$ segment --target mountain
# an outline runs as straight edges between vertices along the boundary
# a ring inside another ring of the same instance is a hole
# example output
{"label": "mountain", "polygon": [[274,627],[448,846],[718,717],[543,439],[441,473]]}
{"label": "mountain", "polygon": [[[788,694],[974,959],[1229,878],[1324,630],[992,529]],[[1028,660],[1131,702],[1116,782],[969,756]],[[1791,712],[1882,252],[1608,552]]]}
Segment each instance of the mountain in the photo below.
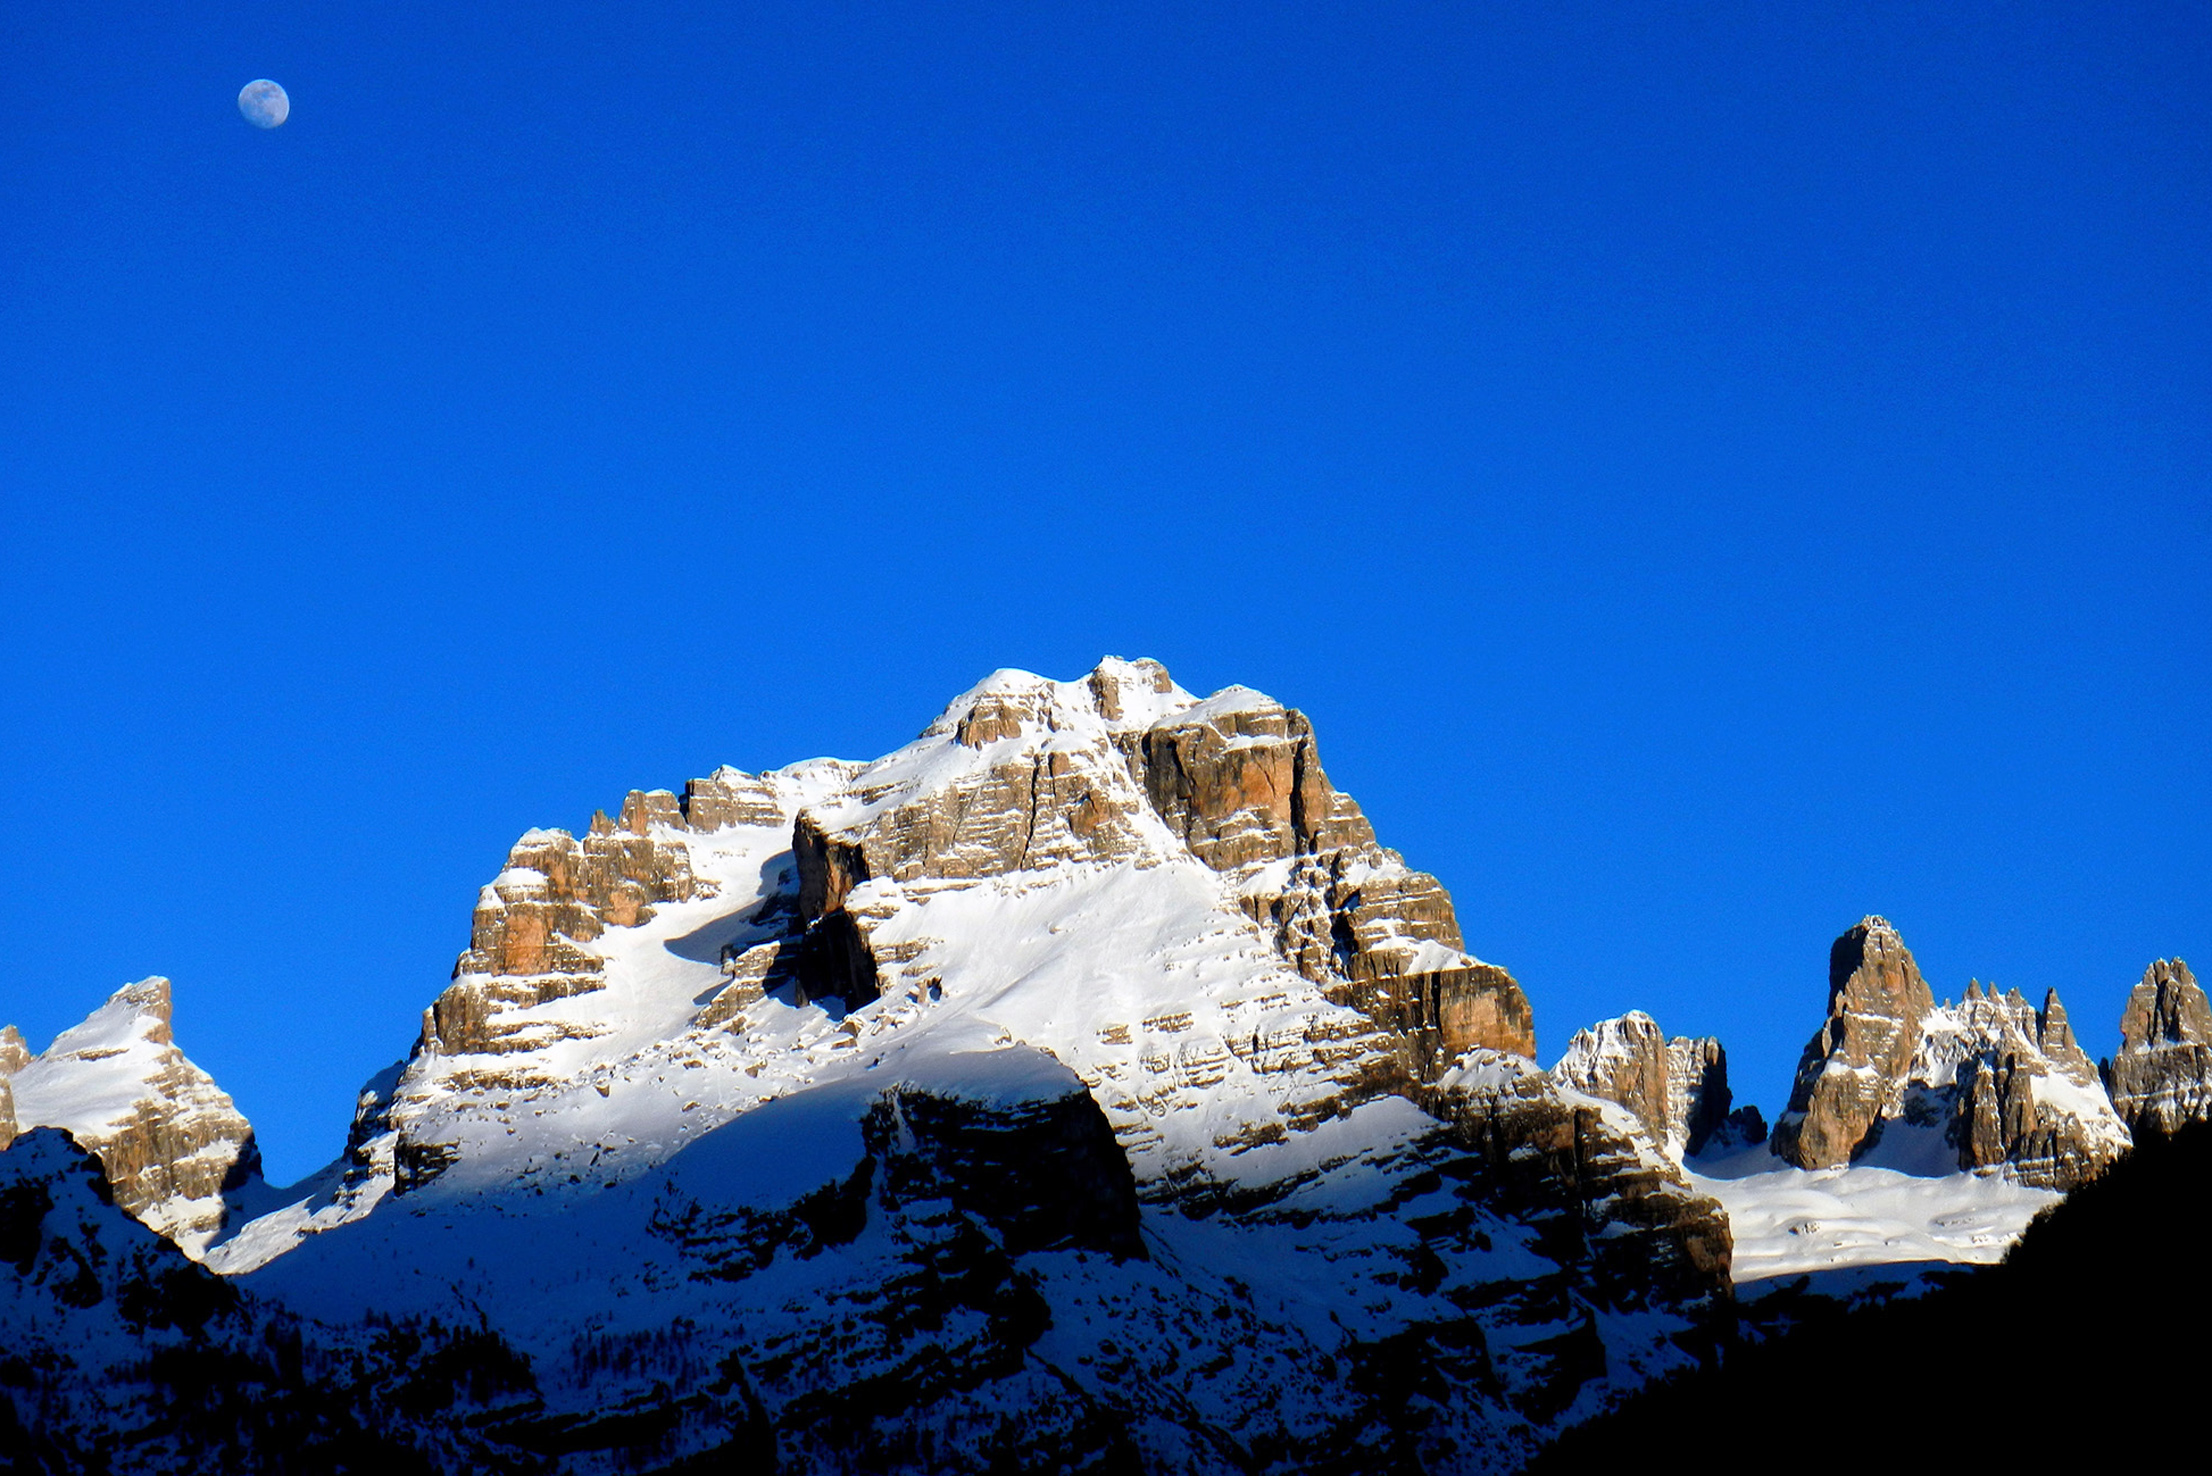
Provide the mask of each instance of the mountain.
{"label": "mountain", "polygon": [[1677,1037],[1669,1040],[1649,1015],[1634,1011],[1577,1032],[1549,1073],[1556,1083],[1621,1104],[1632,1112],[1654,1140],[1676,1161],[1765,1139],[1767,1130],[1757,1107],[1733,1108],[1724,1047],[1718,1039]]}
{"label": "mountain", "polygon": [[[427,1469],[681,1470],[1514,1471],[1556,1432],[1773,1324],[1744,1301],[1818,1275],[1995,1258],[2035,1211],[2112,1160],[2127,1134],[2059,1007],[1982,992],[1939,1006],[1891,927],[1869,917],[1832,952],[1828,1016],[1770,1144],[1756,1108],[1735,1109],[1719,1040],[1670,1038],[1641,1013],[1585,1028],[1541,1071],[1532,1005],[1509,972],[1470,953],[1446,889],[1381,844],[1355,802],[1330,783],[1305,716],[1244,687],[1197,698],[1153,662],[1110,659],[1075,682],[1000,671],[956,699],[907,746],[871,762],[823,759],[633,793],[580,828],[526,830],[474,900],[464,948],[400,1059],[365,1086],[342,1152],[300,1186],[261,1183],[247,1125],[173,1044],[166,982],[132,985],[39,1056],[0,1036],[0,1073],[21,1124],[56,1123],[97,1155],[116,1204],[222,1275],[254,1326],[289,1318],[311,1363],[370,1349],[331,1420],[376,1419]],[[2186,1101],[2188,1001],[2170,982],[2121,1054]],[[459,1404],[429,1402],[407,1358],[471,1371]],[[62,1430],[97,1447],[119,1417],[82,1389]]]}
{"label": "mountain", "polygon": [[1552,1425],[1695,1355],[1728,1305],[1727,1226],[1631,1113],[1538,1071],[1532,1010],[1509,973],[1468,953],[1445,889],[1380,845],[1354,802],[1331,786],[1304,716],[1240,687],[1199,700],[1154,663],[1108,661],[1078,682],[999,672],[953,702],[911,745],[872,763],[824,760],[634,794],[578,832],[527,831],[476,900],[467,946],[403,1062],[368,1087],[345,1154],[281,1204],[250,1183],[203,1256],[237,1283],[335,1327],[472,1312],[529,1360],[543,1409],[486,1430],[579,1470],[664,1463],[767,1441],[790,1470],[874,1469],[993,1458],[1026,1469],[1510,1469]]}
{"label": "mountain", "polygon": [[12,1113],[0,1112],[0,1128],[60,1127],[99,1159],[118,1206],[190,1251],[202,1250],[225,1223],[225,1192],[241,1190],[259,1180],[259,1157],[249,1125],[224,1092],[174,1044],[170,982],[158,977],[123,987],[93,1014],[33,1058],[12,1026],[0,1035],[0,1092],[0,1108],[12,1097]]}
{"label": "mountain", "polygon": [[[2020,996],[1971,982],[1962,1001],[1938,1003],[1893,924],[1870,916],[1838,938],[1830,950],[1827,1018],[1805,1052],[1788,1109],[1762,1145],[1754,1108],[1716,1132],[1729,1103],[1720,1042],[1667,1038],[1649,1017],[1635,1013],[1579,1031],[1551,1072],[1553,1079],[1625,1105],[1682,1164],[1692,1187],[1722,1203],[1732,1232],[1731,1278],[1745,1331],[1808,1297],[1854,1299],[1920,1292],[1957,1267],[1992,1263],[2063,1191],[2094,1179],[2126,1149],[2131,1134],[2052,991],[2039,1011]],[[2122,1023],[2123,1050],[2105,1075],[2140,1083],[2143,1104],[2164,1103],[2179,1121],[2205,1100],[2184,967],[2159,964],[2138,990]]]}
{"label": "mountain", "polygon": [[37,1128],[16,1139],[0,1157],[0,1468],[30,1476],[147,1476],[193,1469],[294,1476],[338,1473],[520,1472],[538,1463],[477,1435],[473,1427],[494,1416],[537,1407],[526,1365],[493,1334],[481,1329],[391,1319],[339,1329],[302,1319],[197,1265],[116,1203],[99,1162],[58,1129]]}
{"label": "mountain", "polygon": [[1774,1127],[1773,1151],[1796,1166],[1817,1170],[1867,1158],[1876,1151],[1891,1165],[1970,1170],[1999,1167],[2019,1182],[2061,1190],[2094,1176],[2126,1149],[2130,1135],[2100,1083],[2098,1071],[2078,1045],[2055,989],[2037,1011],[2015,992],[2002,998],[1974,982],[1960,1005],[1937,1004],[1897,931],[1885,918],[1870,916],[1838,938],[1831,951],[1829,1017],[1806,1048],[1787,1109]]}

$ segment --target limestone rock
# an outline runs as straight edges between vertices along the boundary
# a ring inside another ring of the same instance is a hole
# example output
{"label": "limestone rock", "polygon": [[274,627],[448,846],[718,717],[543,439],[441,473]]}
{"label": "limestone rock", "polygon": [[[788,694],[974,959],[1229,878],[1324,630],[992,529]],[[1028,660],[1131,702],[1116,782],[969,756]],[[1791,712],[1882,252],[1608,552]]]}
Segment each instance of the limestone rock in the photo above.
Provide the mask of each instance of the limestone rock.
{"label": "limestone rock", "polygon": [[[1474,1046],[1534,1056],[1533,1020],[1524,992],[1505,970],[1467,956],[1450,897],[1438,882],[1379,845],[1356,803],[1330,785],[1305,715],[1240,686],[1196,702],[1180,695],[1158,663],[1106,661],[1086,679],[1077,700],[1060,685],[1022,674],[999,673],[946,710],[915,744],[857,776],[854,790],[799,816],[793,835],[804,942],[794,957],[805,994],[865,1004],[885,987],[868,917],[847,909],[846,898],[870,880],[907,884],[974,881],[1088,862],[1158,864],[1165,854],[1188,855],[1228,877],[1235,900],[1289,963],[1334,1001],[1363,1011],[1390,1035],[1404,1072],[1422,1081]],[[947,737],[978,760],[924,759]]]}
{"label": "limestone rock", "polygon": [[711,832],[734,826],[782,825],[783,819],[782,805],[772,785],[757,776],[724,765],[708,778],[688,781],[681,803],[682,816],[690,829],[699,832]]}
{"label": "limestone rock", "polygon": [[85,1020],[13,1073],[16,1118],[21,1129],[43,1126],[63,1129],[100,1161],[119,1207],[193,1254],[203,1249],[224,1224],[224,1192],[240,1188],[259,1177],[259,1156],[250,1126],[224,1092],[173,1042],[171,984],[158,976],[125,987]]}
{"label": "limestone rock", "polygon": [[2212,1006],[2182,959],[2154,961],[2131,994],[2121,1020],[2121,1046],[2109,1065],[2110,1088],[2116,1108],[2134,1130],[2171,1133],[2187,1123],[2212,1119]]}
{"label": "limestone rock", "polygon": [[1718,1144],[1762,1140],[1765,1134],[1754,1107],[1733,1114],[1724,1048],[1715,1038],[1668,1038],[1647,1014],[1632,1012],[1578,1032],[1549,1075],[1564,1087],[1622,1105],[1642,1123],[1654,1141],[1678,1162]]}
{"label": "limestone rock", "polygon": [[1896,1116],[1908,1126],[1941,1126],[1960,1170],[2001,1168],[2021,1183],[2064,1190],[2097,1175],[2127,1148],[2131,1136],[2106,1096],[2094,1065],[2076,1043],[2055,989],[2038,1011],[2016,990],[2002,995],[1975,982],[1960,1005],[1935,1007],[1926,1015]]}
{"label": "limestone rock", "polygon": [[1332,789],[1318,762],[1311,727],[1303,715],[1245,688],[1232,688],[1146,729],[1134,742],[1151,806],[1201,861],[1221,872],[1301,854],[1371,847],[1375,836],[1356,806]]}
{"label": "limestone rock", "polygon": [[2054,990],[2039,1011],[2015,991],[2003,996],[1974,982],[1961,1004],[1937,1006],[1895,929],[1872,916],[1838,940],[1831,953],[1830,1018],[1807,1050],[1788,1109],[1772,1135],[1776,1153],[1806,1168],[1828,1167],[1852,1161],[1880,1147],[1893,1160],[1923,1168],[2000,1169],[2024,1184],[2063,1189],[2097,1174],[2126,1148],[2130,1138],[2078,1044]]}
{"label": "limestone rock", "polygon": [[698,1024],[742,1031],[746,1018],[743,1011],[763,1000],[771,988],[792,972],[785,954],[789,945],[785,939],[774,939],[764,942],[725,946],[722,955],[722,972],[727,982],[699,1013]]}
{"label": "limestone rock", "polygon": [[1357,1008],[1385,1031],[1405,1072],[1414,1081],[1429,1082],[1450,1063],[1470,1049],[1481,1048],[1532,1058],[1535,1050],[1533,1016],[1525,995],[1504,968],[1472,961],[1464,966],[1334,982],[1327,991],[1330,1000]]}
{"label": "limestone rock", "polygon": [[26,1043],[13,1025],[0,1028],[0,1150],[6,1147],[19,1132],[10,1077],[31,1059]]}
{"label": "limestone rock", "polygon": [[[1690,1356],[1727,1301],[1727,1226],[1625,1109],[1541,1079],[1528,1000],[1507,971],[1470,956],[1445,887],[1381,846],[1355,803],[1332,786],[1305,716],[1242,687],[1196,699],[1154,663],[1108,660],[1078,682],[999,672],[949,704],[912,744],[869,764],[819,760],[753,776],[726,769],[673,795],[640,791],[583,835],[531,832],[480,898],[466,954],[404,1068],[364,1093],[340,1190],[250,1234],[226,1271],[319,1262],[383,1185],[409,1201],[354,1244],[404,1259],[411,1228],[523,1206],[537,1226],[650,1209],[652,1249],[589,1268],[656,1296],[700,1278],[717,1288],[687,1389],[722,1366],[747,1368],[780,1438],[866,1412],[839,1399],[935,1400],[1031,1377],[1100,1401],[1157,1470],[1219,1447],[1191,1411],[1250,1409],[1231,1439],[1271,1468],[1376,1469],[1419,1451],[1431,1469],[1461,1469],[1465,1452],[1521,1449],[1577,1400],[1600,1401]],[[575,1283],[577,1248],[550,1243],[469,1271],[507,1286],[493,1304],[536,1306]],[[976,1092],[975,1072],[1021,1053],[1059,1063],[1052,1093]],[[1711,1095],[1719,1063],[1694,1050],[1661,1067],[1685,1124]],[[1158,1252],[1141,1280],[1096,1265]],[[1048,1314],[1058,1333],[1048,1374],[1033,1347]],[[435,1294],[427,1279],[399,1275],[400,1295]]]}
{"label": "limestone rock", "polygon": [[1538,1239],[1555,1259],[1588,1279],[1588,1288],[1612,1305],[1629,1308],[1690,1300],[1729,1302],[1732,1240],[1725,1214],[1717,1202],[1694,1191],[1673,1159],[1654,1150],[1642,1119],[1618,1104],[1582,1093],[1528,1067],[1510,1067],[1512,1058],[1477,1050],[1465,1058],[1426,1095],[1432,1110],[1451,1124],[1455,1136],[1473,1149],[1507,1204],[1536,1224]]}
{"label": "limestone rock", "polygon": [[1803,1054],[1787,1109],[1774,1128],[1773,1147],[1782,1158],[1804,1168],[1825,1168],[1847,1163],[1884,1113],[1895,1111],[1919,1037],[1921,1021],[1935,1001],[1897,931],[1883,917],[1869,916],[1836,940],[1831,950],[1828,1017]]}
{"label": "limestone rock", "polygon": [[[684,812],[670,791],[630,792],[617,823],[600,813],[581,842],[564,830],[530,830],[512,848],[503,872],[481,890],[472,920],[470,946],[456,962],[454,982],[426,1012],[422,1046],[443,1055],[502,1054],[533,1050],[547,1043],[548,1033],[540,1024],[512,1017],[548,1002],[604,988],[601,956],[590,945],[610,927],[636,927],[652,918],[654,902],[688,901],[700,893],[685,844],[669,832],[691,828]],[[735,777],[709,781],[707,809],[725,822],[754,802]]]}
{"label": "limestone rock", "polygon": [[1676,1037],[1668,1043],[1669,1127],[1681,1134],[1685,1156],[1731,1152],[1767,1141],[1768,1129],[1757,1105],[1734,1106],[1728,1079],[1726,1053],[1719,1039]]}

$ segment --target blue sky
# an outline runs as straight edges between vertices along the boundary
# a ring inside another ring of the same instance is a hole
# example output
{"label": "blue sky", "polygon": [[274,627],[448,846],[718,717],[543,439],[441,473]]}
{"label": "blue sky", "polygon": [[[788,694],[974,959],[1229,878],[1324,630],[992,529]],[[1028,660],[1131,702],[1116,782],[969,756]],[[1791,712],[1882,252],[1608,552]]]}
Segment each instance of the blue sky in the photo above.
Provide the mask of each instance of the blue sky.
{"label": "blue sky", "polygon": [[[12,821],[0,1007],[39,1046],[129,978],[175,978],[181,1042],[240,1100],[280,1178],[336,1153],[358,1083],[407,1049],[513,836],[712,769],[886,752],[995,666],[1076,676],[1106,652],[1156,655],[1191,689],[1255,685],[1312,714],[1329,768],[1392,844],[1453,889],[1471,946],[1529,987],[1547,1062],[1577,1025],[1633,1007],[1729,1044],[1740,1095],[1774,1110],[1823,1006],[1827,941],[1868,910],[1891,915],[1944,995],[1975,977],[2064,995],[2087,1046],[2109,1052],[2123,995],[2153,956],[2212,957],[2206,676],[2212,673],[2212,13],[2197,5],[1222,6],[434,5],[14,8],[0,16],[0,792]],[[290,89],[291,122],[257,133],[232,98],[262,75]]]}

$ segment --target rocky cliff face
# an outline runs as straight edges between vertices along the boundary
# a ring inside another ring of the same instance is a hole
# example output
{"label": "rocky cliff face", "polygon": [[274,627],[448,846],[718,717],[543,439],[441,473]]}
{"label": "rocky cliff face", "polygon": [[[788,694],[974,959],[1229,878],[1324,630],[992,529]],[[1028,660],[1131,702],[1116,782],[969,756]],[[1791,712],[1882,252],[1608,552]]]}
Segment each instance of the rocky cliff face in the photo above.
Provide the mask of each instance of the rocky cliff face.
{"label": "rocky cliff face", "polygon": [[2190,1122],[2212,1120],[2212,1005],[2184,962],[2177,959],[2155,961],[2132,991],[2120,1021],[2121,1046],[2108,1066],[2108,1081],[2115,1106],[2133,1130],[2171,1133]]}
{"label": "rocky cliff face", "polygon": [[1753,1143],[1766,1138],[1765,1126],[1755,1106],[1733,1112],[1724,1049],[1716,1038],[1667,1038],[1648,1014],[1632,1012],[1578,1032],[1550,1074],[1554,1081],[1577,1092],[1616,1103],[1631,1112],[1659,1146],[1677,1161],[1716,1146]]}
{"label": "rocky cliff face", "polygon": [[2002,996],[1975,983],[1959,1005],[1938,1007],[1926,1018],[1898,1115],[1905,1125],[1941,1129],[1961,1169],[2003,1168],[2017,1181],[2037,1187],[2066,1189],[2098,1174],[2126,1149],[2131,1139],[2101,1086],[2096,1068],[2075,1041],[2057,992],[2049,991],[2039,1011],[2014,990]]}
{"label": "rocky cliff face", "polygon": [[[581,842],[564,830],[532,830],[516,843],[500,876],[481,890],[472,921],[470,946],[455,964],[454,982],[425,1014],[422,1044],[427,1051],[450,1055],[503,1055],[546,1045],[550,1028],[526,1017],[539,1004],[603,988],[602,956],[589,945],[610,928],[633,928],[651,919],[655,903],[690,900],[701,893],[685,845],[669,833],[689,828],[688,807],[668,791],[632,792],[625,798],[618,823],[598,811]],[[751,812],[768,799],[748,786],[749,776],[727,773],[687,786],[686,802],[715,818]]]}
{"label": "rocky cliff face", "polygon": [[[1485,1187],[1537,1224],[1540,1239],[1563,1238],[1573,1250],[1557,1258],[1607,1303],[1630,1307],[1728,1295],[1732,1235],[1718,1202],[1696,1193],[1682,1176],[1677,1160],[1640,1115],[1616,1102],[1582,1092],[1515,1059],[1476,1051],[1427,1094],[1433,1108],[1477,1154],[1491,1182]],[[1540,1297],[1548,1294],[1532,1283],[1526,1292]]]}
{"label": "rocky cliff face", "polygon": [[15,1111],[12,1076],[32,1058],[26,1044],[14,1025],[0,1027],[0,1149],[4,1149],[18,1133],[18,1123]]}
{"label": "rocky cliff face", "polygon": [[191,1251],[203,1250],[225,1219],[224,1194],[258,1178],[260,1163],[251,1128],[222,1090],[174,1045],[170,981],[154,977],[118,990],[104,1006],[13,1072],[15,1115],[21,1128],[44,1126],[63,1129],[100,1161],[118,1206]]}
{"label": "rocky cliff face", "polygon": [[1802,1167],[1821,1168],[1847,1163],[1881,1116],[1895,1109],[1919,1036],[1921,1021],[1935,1001],[1897,931],[1883,918],[1871,915],[1836,940],[1831,950],[1828,1017],[1803,1054],[1786,1110],[1774,1129],[1773,1144],[1778,1155]]}
{"label": "rocky cliff face", "polygon": [[2126,1148],[2129,1137],[2077,1042],[2055,990],[2038,1011],[2015,991],[2002,997],[1975,982],[1962,1004],[1937,1006],[1895,928],[1871,916],[1837,940],[1831,951],[1830,1017],[1805,1052],[1789,1107],[1772,1135],[1776,1153],[1805,1168],[1829,1167],[1852,1161],[1892,1139],[1886,1153],[1925,1168],[2002,1169],[2024,1184],[2063,1189],[2094,1175]]}

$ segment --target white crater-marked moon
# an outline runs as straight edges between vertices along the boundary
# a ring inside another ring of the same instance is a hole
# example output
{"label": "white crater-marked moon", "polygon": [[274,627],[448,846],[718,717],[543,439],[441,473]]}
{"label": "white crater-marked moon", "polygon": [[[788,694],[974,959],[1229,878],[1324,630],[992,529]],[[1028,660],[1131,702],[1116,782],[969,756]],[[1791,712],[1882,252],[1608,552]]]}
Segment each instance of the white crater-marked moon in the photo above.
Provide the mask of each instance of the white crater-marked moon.
{"label": "white crater-marked moon", "polygon": [[274,129],[285,122],[289,114],[289,99],[284,89],[272,80],[260,79],[247,83],[238,94],[238,108],[247,122],[260,129]]}

